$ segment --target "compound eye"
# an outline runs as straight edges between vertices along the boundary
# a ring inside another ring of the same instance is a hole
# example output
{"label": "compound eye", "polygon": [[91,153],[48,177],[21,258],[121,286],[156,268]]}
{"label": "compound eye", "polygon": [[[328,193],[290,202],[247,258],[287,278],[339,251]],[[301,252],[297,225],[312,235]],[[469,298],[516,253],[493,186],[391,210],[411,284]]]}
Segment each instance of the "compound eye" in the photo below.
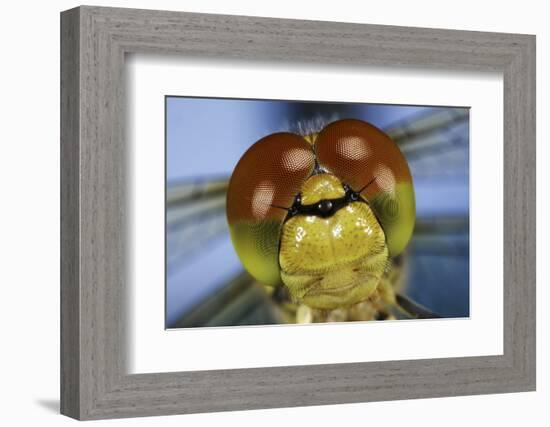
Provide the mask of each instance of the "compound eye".
{"label": "compound eye", "polygon": [[384,229],[390,255],[395,256],[403,250],[411,237],[415,221],[415,201],[412,177],[406,160],[396,144],[381,130],[364,121],[352,119],[347,119],[334,122],[325,127],[318,135],[315,141],[315,148],[317,159],[321,166],[348,184],[368,202]]}
{"label": "compound eye", "polygon": [[315,167],[314,153],[310,144],[300,136],[289,133],[276,133],[260,139],[246,151],[237,164],[230,179],[227,195],[227,216],[231,238],[238,256],[249,273],[264,284],[277,285],[280,281],[278,254],[279,239],[282,226],[289,209],[293,204],[303,184]]}

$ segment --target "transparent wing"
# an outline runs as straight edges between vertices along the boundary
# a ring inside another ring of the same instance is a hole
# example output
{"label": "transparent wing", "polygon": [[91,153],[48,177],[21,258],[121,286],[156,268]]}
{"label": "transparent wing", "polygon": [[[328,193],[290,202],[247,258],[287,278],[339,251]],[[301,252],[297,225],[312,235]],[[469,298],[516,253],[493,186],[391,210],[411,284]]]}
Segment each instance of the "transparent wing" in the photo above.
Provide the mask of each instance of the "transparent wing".
{"label": "transparent wing", "polygon": [[200,254],[201,250],[211,241],[227,232],[225,212],[225,199],[228,182],[226,177],[215,177],[209,179],[205,178],[197,180],[172,183],[167,186],[166,201],[166,212],[167,264],[168,274],[176,269],[189,258]]}

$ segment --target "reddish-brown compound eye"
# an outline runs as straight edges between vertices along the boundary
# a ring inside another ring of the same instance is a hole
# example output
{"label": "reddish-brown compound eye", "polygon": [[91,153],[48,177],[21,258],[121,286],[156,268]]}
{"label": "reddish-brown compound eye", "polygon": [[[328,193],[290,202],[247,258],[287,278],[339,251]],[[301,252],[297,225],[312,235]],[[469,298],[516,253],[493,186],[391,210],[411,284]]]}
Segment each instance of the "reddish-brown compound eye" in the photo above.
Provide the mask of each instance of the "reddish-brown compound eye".
{"label": "reddish-brown compound eye", "polygon": [[384,132],[364,121],[352,119],[346,119],[331,123],[320,132],[315,141],[315,151],[320,165],[351,186],[354,191],[360,191],[363,198],[369,202],[385,233],[389,251],[391,256],[399,254],[406,246],[412,234],[415,221],[415,201],[412,177],[406,160],[396,144]]}
{"label": "reddish-brown compound eye", "polygon": [[314,155],[311,145],[302,137],[289,133],[276,133],[263,138],[250,147],[237,164],[230,179],[227,195],[227,216],[231,238],[236,252],[247,271],[258,280],[266,284],[275,285],[280,282],[280,271],[278,257],[278,251],[281,228],[287,213],[286,209],[292,205],[303,184],[313,171],[315,164]]}

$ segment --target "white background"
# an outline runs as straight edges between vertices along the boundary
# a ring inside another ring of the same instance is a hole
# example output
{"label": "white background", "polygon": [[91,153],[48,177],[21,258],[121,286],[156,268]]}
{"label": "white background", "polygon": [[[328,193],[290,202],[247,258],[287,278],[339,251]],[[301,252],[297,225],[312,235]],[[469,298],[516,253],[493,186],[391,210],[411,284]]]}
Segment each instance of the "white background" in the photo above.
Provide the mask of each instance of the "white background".
{"label": "white background", "polygon": [[[3,202],[0,211],[1,270],[2,296],[0,312],[3,338],[0,356],[3,369],[0,388],[2,407],[0,418],[4,425],[64,426],[73,421],[57,415],[59,374],[59,142],[59,11],[78,5],[70,1],[6,3],[2,10],[1,40],[3,49],[0,85],[1,102],[0,175]],[[544,3],[539,1],[505,2],[485,2],[463,0],[459,2],[421,1],[364,2],[341,0],[337,2],[289,1],[266,2],[233,0],[159,1],[96,1],[104,5],[250,15],[493,31],[537,33],[538,77],[538,219],[549,216],[545,184],[550,178],[548,148],[542,141],[549,139],[548,126],[542,119],[550,115],[548,89],[550,33]],[[538,267],[538,392],[525,393],[299,408],[109,421],[104,424],[127,426],[169,425],[210,426],[239,424],[245,426],[314,424],[318,426],[357,424],[428,426],[463,426],[470,422],[503,426],[532,425],[547,425],[549,420],[550,382],[547,359],[550,340],[547,324],[550,316],[542,303],[548,299],[549,273]],[[548,224],[542,219],[538,224],[538,258],[542,267],[548,256]]]}
{"label": "white background", "polygon": [[[503,158],[502,151],[502,76],[496,73],[484,73],[401,70],[364,66],[361,71],[313,66],[308,68],[268,63],[177,59],[147,55],[135,55],[127,61],[128,91],[128,120],[131,173],[130,221],[131,225],[130,264],[130,372],[135,373],[260,367],[502,354],[502,217]],[[472,184],[470,195],[471,233],[470,292],[470,319],[448,319],[402,322],[366,322],[313,325],[280,325],[257,328],[253,327],[164,330],[164,288],[157,285],[164,280],[164,143],[164,94],[231,97],[322,100],[331,101],[470,106],[471,158],[470,176],[473,183],[483,182],[483,186]],[[217,351],[203,351],[214,343],[225,352],[222,358]],[[486,188],[500,189],[487,193]]]}

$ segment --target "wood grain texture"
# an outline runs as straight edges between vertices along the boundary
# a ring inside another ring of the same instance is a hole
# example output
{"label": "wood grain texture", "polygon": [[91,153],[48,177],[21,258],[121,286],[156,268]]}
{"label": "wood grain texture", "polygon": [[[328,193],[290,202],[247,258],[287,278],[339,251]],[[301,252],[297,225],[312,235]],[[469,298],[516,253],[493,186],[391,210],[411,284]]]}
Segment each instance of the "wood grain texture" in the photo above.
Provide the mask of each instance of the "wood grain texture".
{"label": "wood grain texture", "polygon": [[78,417],[80,412],[80,386],[79,375],[80,371],[79,342],[80,335],[79,326],[80,313],[79,265],[79,164],[79,101],[80,91],[78,75],[80,66],[79,59],[79,14],[77,9],[66,12],[61,21],[61,77],[62,99],[60,115],[62,124],[60,131],[61,140],[60,161],[62,166],[61,177],[61,215],[60,222],[61,232],[61,275],[61,335],[60,339],[61,371],[61,412],[73,417]]}
{"label": "wood grain texture", "polygon": [[[82,7],[62,13],[61,115],[62,261],[61,269],[62,351],[61,401],[62,413],[78,419],[93,419],[312,405],[535,390],[535,36],[308,21],[109,8]],[[374,65],[461,70],[502,71],[504,78],[504,355],[497,356],[263,368],[128,375],[125,367],[126,345],[125,301],[130,272],[127,265],[126,172],[124,55],[128,53],[174,54],[192,57],[234,58],[244,60],[291,61],[296,64],[321,63],[324,67]]]}

